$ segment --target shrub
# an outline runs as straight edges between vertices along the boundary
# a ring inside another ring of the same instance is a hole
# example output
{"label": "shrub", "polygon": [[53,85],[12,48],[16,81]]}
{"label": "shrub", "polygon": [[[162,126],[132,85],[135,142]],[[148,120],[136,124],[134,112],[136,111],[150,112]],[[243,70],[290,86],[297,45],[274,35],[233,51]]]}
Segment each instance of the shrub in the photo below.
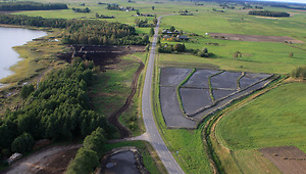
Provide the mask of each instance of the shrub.
{"label": "shrub", "polygon": [[35,90],[33,85],[31,84],[29,85],[24,85],[21,90],[21,96],[24,100],[26,98]]}
{"label": "shrub", "polygon": [[85,138],[83,142],[83,148],[89,149],[95,151],[99,157],[103,154],[105,150],[104,146],[106,142],[106,139],[103,134],[104,134],[104,132],[102,128],[98,127],[98,128]]}
{"label": "shrub", "polygon": [[91,173],[99,164],[99,159],[103,154],[105,150],[104,145],[106,142],[106,140],[104,136],[104,132],[102,128],[98,127],[98,128],[85,138],[83,142],[83,147],[80,148],[77,153],[75,158],[70,163],[66,172],[66,174],[80,174]]}
{"label": "shrub", "polygon": [[302,66],[304,67],[299,67],[292,71],[291,76],[291,77],[296,78],[300,78],[304,80],[306,79],[306,66]]}
{"label": "shrub", "polygon": [[80,148],[82,149],[79,149],[73,161],[71,161],[67,169],[66,174],[87,174],[92,172],[99,164],[99,160],[96,152],[92,150],[84,148]]}
{"label": "shrub", "polygon": [[13,152],[17,152],[22,153],[26,152],[31,151],[34,144],[34,141],[31,135],[27,133],[24,133],[18,137],[12,142],[11,149]]}
{"label": "shrub", "polygon": [[185,45],[183,44],[176,44],[174,47],[174,51],[180,52],[184,52],[185,50]]}

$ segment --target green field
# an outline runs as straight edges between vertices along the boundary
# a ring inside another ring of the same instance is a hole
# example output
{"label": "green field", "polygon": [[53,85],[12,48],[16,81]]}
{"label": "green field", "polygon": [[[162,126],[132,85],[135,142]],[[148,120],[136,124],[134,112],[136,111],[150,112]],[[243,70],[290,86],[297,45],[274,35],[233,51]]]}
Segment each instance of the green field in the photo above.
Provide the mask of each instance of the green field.
{"label": "green field", "polygon": [[[120,62],[117,64],[107,66],[108,70],[104,73],[100,73],[96,81],[91,88],[92,104],[97,112],[104,115],[108,117],[114,112],[124,105],[127,98],[131,91],[130,87],[134,74],[139,66],[138,61],[145,61],[146,57],[146,53],[134,53],[136,54],[127,55],[120,58]],[[127,111],[123,113],[120,117],[120,122],[125,126],[131,130],[133,135],[138,135],[145,130],[143,130],[143,123],[139,121],[138,117],[139,113],[139,96],[137,92],[130,106]]]}
{"label": "green field", "polygon": [[245,149],[257,149],[265,147],[284,146],[292,145],[297,147],[306,152],[306,118],[305,114],[306,110],[305,106],[306,102],[306,83],[291,83],[289,84],[285,84],[272,90],[250,102],[241,108],[225,115],[216,128],[216,135],[227,147],[234,150]]}

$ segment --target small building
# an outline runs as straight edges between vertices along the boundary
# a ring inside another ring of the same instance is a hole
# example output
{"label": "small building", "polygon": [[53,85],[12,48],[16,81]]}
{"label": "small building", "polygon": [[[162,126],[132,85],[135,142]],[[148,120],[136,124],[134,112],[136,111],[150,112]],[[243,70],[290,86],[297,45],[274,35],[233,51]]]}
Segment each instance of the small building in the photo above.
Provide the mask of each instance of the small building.
{"label": "small building", "polygon": [[182,40],[188,41],[190,38],[188,36],[184,35],[179,35],[178,34],[177,39]]}

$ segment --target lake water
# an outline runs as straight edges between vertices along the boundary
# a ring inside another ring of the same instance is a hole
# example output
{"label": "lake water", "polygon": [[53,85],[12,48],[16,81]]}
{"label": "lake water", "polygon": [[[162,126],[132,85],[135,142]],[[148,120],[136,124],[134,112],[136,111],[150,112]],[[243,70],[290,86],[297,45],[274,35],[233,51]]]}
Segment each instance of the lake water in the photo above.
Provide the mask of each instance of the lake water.
{"label": "lake water", "polygon": [[8,69],[19,61],[21,60],[18,53],[11,47],[23,45],[33,39],[41,37],[47,35],[47,33],[42,31],[25,29],[19,28],[8,28],[0,27],[0,79],[1,79],[10,75],[14,73]]}

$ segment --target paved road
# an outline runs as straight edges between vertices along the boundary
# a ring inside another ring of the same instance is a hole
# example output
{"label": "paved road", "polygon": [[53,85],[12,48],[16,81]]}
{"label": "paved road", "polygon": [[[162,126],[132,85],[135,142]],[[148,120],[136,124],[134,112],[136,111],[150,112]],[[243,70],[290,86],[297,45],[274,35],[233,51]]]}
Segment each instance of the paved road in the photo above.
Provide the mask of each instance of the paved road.
{"label": "paved road", "polygon": [[151,94],[152,88],[152,77],[154,69],[154,62],[156,46],[160,21],[162,17],[159,17],[157,26],[155,29],[155,34],[153,39],[152,46],[148,62],[148,66],[147,68],[145,80],[143,93],[142,100],[142,108],[143,118],[146,129],[147,136],[154,149],[155,149],[159,157],[167,170],[169,174],[184,174],[183,170],[181,168],[178,164],[165,144],[161,136],[155,123],[154,118],[152,112],[152,98]]}

